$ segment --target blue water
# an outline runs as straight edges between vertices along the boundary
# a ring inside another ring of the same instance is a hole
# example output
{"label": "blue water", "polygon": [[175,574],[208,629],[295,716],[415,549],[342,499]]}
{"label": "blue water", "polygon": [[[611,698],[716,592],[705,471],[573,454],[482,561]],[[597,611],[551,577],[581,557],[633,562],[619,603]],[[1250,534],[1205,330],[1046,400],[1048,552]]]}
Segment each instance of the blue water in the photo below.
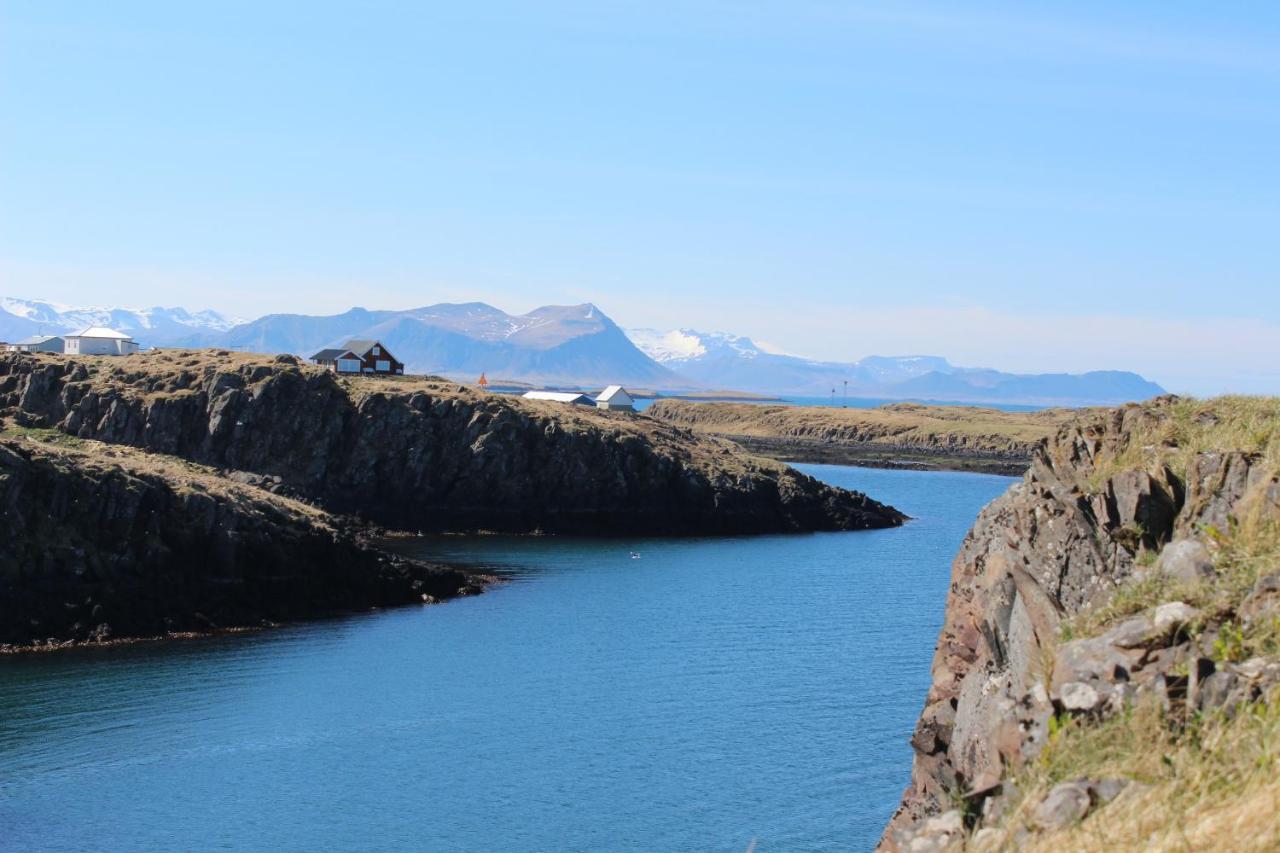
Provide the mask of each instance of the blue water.
{"label": "blue water", "polygon": [[439,606],[386,611],[252,635],[0,659],[0,847],[9,850],[679,850],[766,851],[870,849],[909,777],[911,727],[923,702],[953,554],[981,505],[1008,487],[1007,477],[803,466],[829,482],[866,490],[917,517],[901,530],[752,538],[612,541],[508,538],[421,540],[421,554],[494,565],[512,581],[484,595]]}

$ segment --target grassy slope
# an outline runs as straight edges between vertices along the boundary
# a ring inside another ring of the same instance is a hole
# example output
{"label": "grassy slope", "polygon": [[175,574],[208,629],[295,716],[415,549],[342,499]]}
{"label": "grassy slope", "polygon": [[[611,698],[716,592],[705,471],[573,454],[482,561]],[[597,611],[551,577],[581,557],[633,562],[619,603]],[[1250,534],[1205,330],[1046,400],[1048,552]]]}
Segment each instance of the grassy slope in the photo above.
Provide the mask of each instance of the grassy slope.
{"label": "grassy slope", "polygon": [[[1232,718],[1219,714],[1180,716],[1148,703],[1103,723],[1064,722],[1039,758],[1014,777],[1023,799],[1003,824],[1001,839],[980,849],[1081,850],[1151,849],[1156,850],[1280,850],[1280,696],[1275,696]],[[1232,617],[1260,575],[1280,570],[1280,510],[1263,494],[1254,494],[1230,530],[1203,529],[1197,532],[1214,555],[1215,575],[1206,581],[1182,584],[1152,576],[1124,586],[1099,609],[1085,612],[1063,624],[1063,639],[1096,636],[1117,620],[1167,601],[1184,601],[1202,610],[1200,630],[1212,622],[1220,627],[1213,657],[1236,663],[1257,656],[1280,658],[1280,617],[1245,625]],[[1209,401],[1181,400],[1171,403],[1166,417],[1132,433],[1126,445],[1098,461],[1094,477],[1100,482],[1119,471],[1166,466],[1183,478],[1194,454],[1238,451],[1257,456],[1270,476],[1280,473],[1280,398],[1227,397]],[[1073,828],[1014,841],[1017,828],[1056,783],[1082,777],[1122,777],[1141,783]]]}

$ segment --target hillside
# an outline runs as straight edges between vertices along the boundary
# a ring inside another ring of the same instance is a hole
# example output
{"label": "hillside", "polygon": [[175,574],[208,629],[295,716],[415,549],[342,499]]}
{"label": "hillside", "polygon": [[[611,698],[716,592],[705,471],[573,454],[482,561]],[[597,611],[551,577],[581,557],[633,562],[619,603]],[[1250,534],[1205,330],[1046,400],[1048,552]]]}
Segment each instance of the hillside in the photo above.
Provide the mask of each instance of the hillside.
{"label": "hillside", "polygon": [[353,514],[382,525],[405,530],[616,533],[713,533],[870,528],[900,524],[902,515],[864,496],[830,487],[777,463],[745,455],[732,445],[641,417],[491,395],[442,380],[342,378],[287,356],[251,356],[219,351],[168,350],[120,358],[76,358],[14,354],[0,356],[0,411],[21,425],[56,429],[73,436],[138,447],[214,467],[279,478],[283,492],[310,500],[335,513]]}
{"label": "hillside", "polygon": [[915,755],[910,787],[881,844],[885,850],[952,850],[1274,849],[1280,845],[1280,693],[1280,400],[1225,397],[1214,401],[1174,400],[1084,415],[1039,449],[1023,480],[982,511],[955,559],[945,616],[932,668],[932,684],[911,742]]}
{"label": "hillside", "polygon": [[650,417],[702,433],[727,437],[757,453],[785,460],[902,467],[927,467],[1019,473],[1026,468],[1035,446],[1076,415],[1073,410],[1053,409],[1027,413],[980,408],[897,403],[870,409],[726,403],[697,403],[661,399],[645,411]]}

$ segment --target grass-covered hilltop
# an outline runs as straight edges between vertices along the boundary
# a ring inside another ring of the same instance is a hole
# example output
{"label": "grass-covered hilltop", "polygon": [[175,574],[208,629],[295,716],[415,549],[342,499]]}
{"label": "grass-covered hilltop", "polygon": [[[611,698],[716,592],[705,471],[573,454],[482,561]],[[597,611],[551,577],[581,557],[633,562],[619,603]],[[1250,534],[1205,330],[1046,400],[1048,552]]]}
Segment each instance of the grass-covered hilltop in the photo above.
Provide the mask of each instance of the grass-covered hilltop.
{"label": "grass-covered hilltop", "polygon": [[983,511],[955,560],[945,619],[933,665],[933,682],[912,740],[915,756],[911,785],[881,844],[885,850],[1273,850],[1280,842],[1280,399],[1230,398],[1202,401],[1171,398],[1082,417],[1040,448],[1023,480]]}
{"label": "grass-covered hilltop", "polygon": [[1078,414],[1072,409],[1048,409],[1032,412],[1013,412],[981,407],[892,403],[873,408],[850,408],[730,403],[695,403],[678,400],[660,400],[646,412],[654,418],[702,433],[731,439],[752,452],[787,461],[823,462],[889,467],[934,468],[1020,474],[1025,470],[1035,447]]}
{"label": "grass-covered hilltop", "polygon": [[433,378],[345,378],[286,356],[247,355],[215,350],[168,350],[118,357],[73,357],[20,353],[0,354],[0,642],[14,647],[225,628],[475,591],[484,579],[393,558],[377,549],[370,524],[389,531],[632,534],[702,534],[865,529],[899,525],[904,515],[863,495],[831,487],[780,464],[748,455],[735,445],[641,417],[502,397]]}

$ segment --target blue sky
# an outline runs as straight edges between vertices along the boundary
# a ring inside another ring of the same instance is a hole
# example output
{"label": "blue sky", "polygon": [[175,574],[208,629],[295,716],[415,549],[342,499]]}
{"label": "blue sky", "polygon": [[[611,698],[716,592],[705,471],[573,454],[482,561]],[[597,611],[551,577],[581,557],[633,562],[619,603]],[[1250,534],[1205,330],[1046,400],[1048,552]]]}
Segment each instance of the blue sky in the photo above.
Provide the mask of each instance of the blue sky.
{"label": "blue sky", "polygon": [[464,3],[0,2],[0,294],[78,303],[210,307],[246,317],[272,311],[321,312],[481,299],[515,312],[548,303],[594,301],[624,325],[738,331],[788,351],[830,359],[921,352],[1008,370],[1135,369],[1177,391],[1280,391],[1280,3],[1106,3],[614,2]]}

